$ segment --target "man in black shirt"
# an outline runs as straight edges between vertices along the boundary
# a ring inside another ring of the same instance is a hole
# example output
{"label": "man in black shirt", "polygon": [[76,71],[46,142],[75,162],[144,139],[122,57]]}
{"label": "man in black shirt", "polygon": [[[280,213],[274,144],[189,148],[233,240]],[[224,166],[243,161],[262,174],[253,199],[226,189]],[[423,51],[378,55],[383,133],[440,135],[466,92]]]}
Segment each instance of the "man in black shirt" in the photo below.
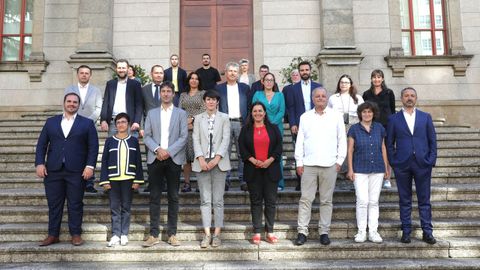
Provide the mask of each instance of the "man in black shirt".
{"label": "man in black shirt", "polygon": [[196,70],[196,71],[200,78],[201,82],[202,85],[200,86],[202,90],[206,90],[215,89],[217,82],[221,81],[221,78],[219,73],[217,69],[211,66],[210,67],[210,63],[211,59],[209,54],[206,53],[202,55],[202,61],[203,67],[200,68]]}

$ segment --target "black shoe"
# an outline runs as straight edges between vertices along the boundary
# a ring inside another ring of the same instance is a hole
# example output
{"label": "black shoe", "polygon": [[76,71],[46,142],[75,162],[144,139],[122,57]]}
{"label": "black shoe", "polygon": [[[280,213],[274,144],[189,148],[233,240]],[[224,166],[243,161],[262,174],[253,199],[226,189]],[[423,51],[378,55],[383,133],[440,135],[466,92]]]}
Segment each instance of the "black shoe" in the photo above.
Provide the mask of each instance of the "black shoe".
{"label": "black shoe", "polygon": [[301,185],[302,184],[298,183],[295,188],[295,191],[300,191],[301,189]]}
{"label": "black shoe", "polygon": [[423,235],[422,240],[427,243],[432,245],[436,243],[436,240],[432,234],[423,233]]}
{"label": "black shoe", "polygon": [[248,191],[248,187],[247,184],[243,183],[245,184],[241,184],[240,189],[243,191]]}
{"label": "black shoe", "polygon": [[307,240],[307,236],[301,233],[298,233],[297,238],[294,243],[295,245],[300,246],[304,244]]}
{"label": "black shoe", "polygon": [[143,192],[150,192],[150,188],[148,184],[147,185],[144,189]]}
{"label": "black shoe", "polygon": [[323,245],[329,245],[331,242],[328,236],[328,234],[324,234],[320,235],[320,243]]}
{"label": "black shoe", "polygon": [[88,187],[86,187],[85,190],[86,192],[91,193],[97,193],[98,192],[94,187],[90,186]]}
{"label": "black shoe", "polygon": [[225,191],[228,191],[229,189],[229,185],[227,184],[225,184]]}
{"label": "black shoe", "polygon": [[400,241],[403,243],[411,243],[411,241],[410,234],[404,232],[403,231],[402,236]]}

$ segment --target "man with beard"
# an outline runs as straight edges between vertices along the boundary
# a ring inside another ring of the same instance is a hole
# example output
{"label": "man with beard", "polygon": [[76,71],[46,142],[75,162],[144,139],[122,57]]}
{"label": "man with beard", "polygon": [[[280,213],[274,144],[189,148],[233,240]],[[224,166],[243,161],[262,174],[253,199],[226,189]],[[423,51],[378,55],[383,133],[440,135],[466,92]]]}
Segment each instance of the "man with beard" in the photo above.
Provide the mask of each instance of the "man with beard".
{"label": "man with beard", "polygon": [[93,121],[78,114],[80,102],[80,96],[75,93],[67,93],[64,97],[64,114],[51,117],[45,123],[37,142],[35,159],[36,173],[38,177],[43,178],[49,211],[48,237],[41,242],[40,247],[58,243],[65,199],[67,199],[69,231],[72,237],[71,243],[76,246],[83,245],[82,237],[83,201],[85,182],[92,177],[97,160],[98,150],[98,135]]}
{"label": "man with beard", "polygon": [[127,113],[131,119],[131,126],[130,131],[133,136],[137,137],[143,113],[143,103],[140,83],[133,79],[128,79],[127,74],[129,64],[127,60],[123,59],[117,60],[116,69],[117,78],[111,80],[107,82],[104,94],[104,98],[100,117],[101,121],[101,131],[108,131],[108,136],[113,136],[116,132],[115,122],[114,120],[116,115],[122,112]]}
{"label": "man with beard", "polygon": [[185,70],[179,67],[179,56],[176,54],[172,54],[170,58],[171,67],[170,67],[165,70],[165,81],[170,81],[174,84],[175,88],[175,94],[173,102],[175,106],[178,106],[179,98],[181,93],[184,92],[186,84],[187,76],[187,74]]}
{"label": "man with beard", "polygon": [[[288,121],[291,131],[293,143],[295,144],[299,125],[300,117],[303,113],[310,110],[314,108],[314,104],[311,98],[312,97],[312,93],[315,88],[322,87],[322,85],[315,82],[311,80],[310,76],[311,72],[311,64],[307,61],[303,61],[298,64],[298,70],[300,74],[301,79],[300,81],[289,86],[287,90],[283,92],[286,104],[286,113],[288,116]],[[297,174],[297,178],[298,182],[296,188],[297,191],[300,190],[300,175]]]}
{"label": "man with beard", "polygon": [[217,82],[221,81],[221,78],[219,73],[218,70],[210,65],[211,59],[210,55],[206,53],[202,55],[202,61],[203,67],[200,68],[195,71],[199,75],[202,85],[200,86],[202,90],[208,90],[215,89]]}
{"label": "man with beard", "polygon": [[412,180],[414,179],[415,183],[420,221],[423,234],[422,240],[429,244],[435,244],[436,241],[433,235],[433,227],[431,221],[432,217],[432,213],[430,200],[432,167],[435,166],[437,154],[436,134],[431,115],[419,110],[415,107],[417,99],[417,93],[415,89],[411,87],[406,87],[401,92],[401,99],[403,106],[402,110],[390,116],[388,120],[387,129],[386,145],[388,158],[390,164],[394,171],[399,195],[401,227],[403,233],[400,241],[403,243],[411,243],[410,235],[412,230],[411,212],[412,208]]}

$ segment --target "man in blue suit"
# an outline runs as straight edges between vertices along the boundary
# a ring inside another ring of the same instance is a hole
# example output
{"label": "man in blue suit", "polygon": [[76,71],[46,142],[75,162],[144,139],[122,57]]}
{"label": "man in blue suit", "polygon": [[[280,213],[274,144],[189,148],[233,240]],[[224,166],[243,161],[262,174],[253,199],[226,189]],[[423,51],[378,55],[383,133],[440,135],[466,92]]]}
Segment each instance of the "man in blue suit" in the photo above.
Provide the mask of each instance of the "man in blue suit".
{"label": "man in blue suit", "polygon": [[122,112],[127,113],[130,117],[132,122],[130,130],[134,136],[138,136],[138,132],[140,128],[140,124],[143,116],[143,102],[140,82],[133,79],[128,79],[127,73],[129,64],[127,60],[122,59],[117,61],[116,68],[117,78],[108,81],[105,88],[104,97],[100,118],[102,131],[108,131],[108,136],[113,136],[116,132],[115,122],[114,120],[116,115]]}
{"label": "man in blue suit", "polygon": [[59,236],[65,198],[67,199],[69,231],[72,237],[71,243],[76,246],[84,244],[82,238],[83,200],[85,181],[92,177],[96,164],[99,146],[97,132],[93,121],[78,114],[80,96],[75,93],[67,93],[64,98],[64,113],[47,119],[37,142],[35,162],[37,176],[44,179],[45,190],[49,209],[48,237],[41,242],[39,246],[47,246],[59,242]]}
{"label": "man in blue suit", "polygon": [[[77,70],[77,75],[78,83],[69,86],[64,90],[64,94],[68,93],[73,92],[80,96],[81,102],[79,106],[78,114],[82,116],[86,117],[90,119],[95,123],[99,117],[102,105],[102,95],[100,89],[90,83],[90,79],[92,75],[92,71],[90,67],[86,65],[80,65]],[[97,191],[94,187],[95,176],[93,175],[91,179],[87,180],[86,183],[85,191],[91,193],[97,193]]]}
{"label": "man in blue suit", "polygon": [[400,242],[407,243],[411,242],[410,236],[412,229],[411,217],[412,201],[412,181],[414,178],[418,202],[419,215],[423,232],[423,241],[429,244],[435,244],[436,241],[432,234],[433,228],[431,221],[432,217],[430,199],[431,177],[432,169],[436,162],[437,154],[436,134],[431,116],[427,113],[421,111],[416,108],[417,94],[415,89],[411,87],[407,87],[401,91],[401,99],[403,106],[402,110],[390,116],[388,120],[386,143],[388,159],[394,171],[399,195],[401,227],[403,232]]}
{"label": "man in blue suit", "polygon": [[[237,151],[239,150],[238,139],[241,128],[247,117],[248,111],[248,104],[249,104],[247,96],[249,91],[249,86],[246,84],[237,82],[239,74],[239,65],[233,61],[226,64],[226,82],[217,85],[215,89],[219,92],[220,98],[219,107],[219,111],[229,115],[231,128],[230,127],[231,137],[229,151],[231,154],[232,145],[235,144]],[[243,162],[239,157],[238,162],[238,174],[241,190],[246,191],[248,190],[246,182],[243,178]],[[225,190],[228,191],[230,186],[230,174],[228,172],[225,186]]]}
{"label": "man in blue suit", "polygon": [[186,84],[188,83],[187,80],[187,74],[185,70],[179,67],[179,56],[176,54],[172,54],[170,58],[171,67],[167,68],[165,71],[165,81],[170,81],[174,84],[175,88],[175,94],[173,102],[174,106],[178,106],[180,94],[185,91]]}
{"label": "man in blue suit", "polygon": [[[307,61],[303,61],[298,64],[298,71],[302,80],[289,86],[284,93],[284,97],[286,105],[286,113],[288,116],[288,120],[291,131],[293,144],[295,145],[301,114],[314,108],[314,104],[312,100],[312,93],[315,88],[322,87],[322,85],[311,80],[311,64]],[[297,173],[297,182],[296,191],[300,190],[301,177]]]}

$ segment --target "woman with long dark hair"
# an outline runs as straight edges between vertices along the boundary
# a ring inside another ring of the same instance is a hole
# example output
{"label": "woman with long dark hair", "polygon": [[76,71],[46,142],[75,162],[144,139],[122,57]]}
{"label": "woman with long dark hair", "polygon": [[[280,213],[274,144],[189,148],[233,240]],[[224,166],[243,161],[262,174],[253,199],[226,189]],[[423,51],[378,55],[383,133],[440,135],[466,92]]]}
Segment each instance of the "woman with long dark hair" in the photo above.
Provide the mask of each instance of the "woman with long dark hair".
{"label": "woman with long dark hair", "polygon": [[190,178],[192,169],[192,163],[194,159],[195,154],[193,145],[192,134],[195,117],[195,115],[199,114],[205,111],[205,108],[203,100],[203,96],[205,92],[200,87],[201,83],[199,75],[195,72],[191,72],[187,77],[187,81],[188,83],[185,92],[181,93],[179,100],[179,107],[187,112],[188,116],[187,120],[188,122],[188,136],[186,150],[186,156],[187,162],[184,166],[183,170],[184,176],[184,184],[181,192],[191,192]]}
{"label": "woman with long dark hair", "polygon": [[282,177],[280,164],[282,160],[282,138],[279,130],[277,126],[272,124],[268,119],[265,105],[261,102],[253,102],[246,124],[242,128],[239,137],[239,144],[240,156],[244,162],[244,176],[247,181],[248,190],[249,190],[252,220],[254,233],[252,239],[253,244],[259,244],[261,240],[262,220],[262,212],[265,216],[265,223],[264,227],[266,233],[265,240],[273,244],[279,241],[273,233],[274,222],[275,218],[278,182]]}

